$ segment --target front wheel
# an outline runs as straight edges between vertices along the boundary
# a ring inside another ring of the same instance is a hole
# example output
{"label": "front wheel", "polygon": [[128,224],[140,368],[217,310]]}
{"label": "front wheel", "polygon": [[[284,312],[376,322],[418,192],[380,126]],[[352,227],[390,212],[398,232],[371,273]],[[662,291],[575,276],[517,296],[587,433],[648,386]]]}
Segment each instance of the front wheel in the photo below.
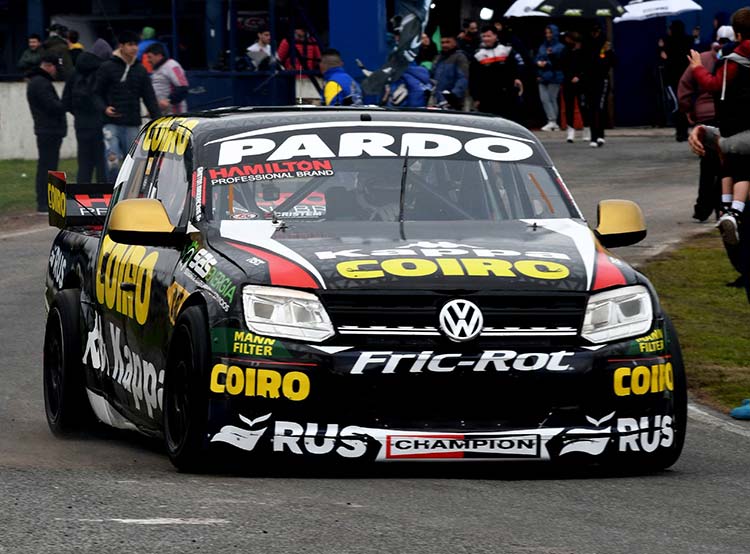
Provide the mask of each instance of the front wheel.
{"label": "front wheel", "polygon": [[164,433],[166,446],[169,458],[179,471],[196,472],[204,470],[207,466],[206,443],[206,434],[208,419],[208,383],[206,370],[210,361],[209,357],[210,345],[206,318],[200,306],[193,306],[186,309],[179,318],[176,324],[168,361],[164,393]]}
{"label": "front wheel", "polygon": [[82,360],[80,322],[80,291],[69,289],[57,294],[52,304],[48,315],[45,332],[43,370],[43,384],[46,416],[49,427],[54,434],[60,436],[82,430],[91,425],[95,420],[86,392]]}

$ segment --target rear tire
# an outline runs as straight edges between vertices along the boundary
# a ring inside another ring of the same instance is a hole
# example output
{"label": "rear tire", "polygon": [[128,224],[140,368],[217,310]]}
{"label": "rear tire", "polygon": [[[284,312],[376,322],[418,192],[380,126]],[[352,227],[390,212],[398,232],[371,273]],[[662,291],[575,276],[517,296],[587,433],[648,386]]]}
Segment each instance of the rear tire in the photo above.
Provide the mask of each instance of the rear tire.
{"label": "rear tire", "polygon": [[164,434],[166,447],[170,460],[178,470],[186,472],[200,472],[206,470],[208,463],[207,457],[206,436],[208,420],[208,388],[207,369],[210,362],[210,345],[206,318],[200,306],[191,306],[184,311],[177,320],[167,365],[164,393]]}
{"label": "rear tire", "polygon": [[43,379],[45,409],[48,425],[55,435],[62,436],[88,428],[94,424],[95,420],[86,392],[84,371],[82,362],[80,322],[80,291],[76,289],[68,289],[60,292],[56,295],[49,312],[46,324],[44,346]]}

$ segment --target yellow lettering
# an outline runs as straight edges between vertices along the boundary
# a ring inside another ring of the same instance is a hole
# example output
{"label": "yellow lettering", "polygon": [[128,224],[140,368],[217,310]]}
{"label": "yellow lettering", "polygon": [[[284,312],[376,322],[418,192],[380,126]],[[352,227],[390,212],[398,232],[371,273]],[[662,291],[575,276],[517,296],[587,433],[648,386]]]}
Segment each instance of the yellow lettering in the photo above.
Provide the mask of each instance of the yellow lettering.
{"label": "yellow lettering", "polygon": [[226,392],[232,395],[237,395],[241,394],[244,388],[244,374],[240,368],[236,366],[230,366],[227,371],[226,384]]}
{"label": "yellow lettering", "polygon": [[227,375],[227,366],[223,364],[218,364],[213,367],[211,375],[210,386],[210,391],[217,393],[224,393],[225,389],[225,385],[219,382],[219,375]]}
{"label": "yellow lettering", "polygon": [[465,274],[458,260],[454,258],[438,258],[434,261],[436,261],[442,271],[443,275],[448,276],[461,276],[465,275]]}
{"label": "yellow lettering", "polygon": [[391,275],[407,277],[420,277],[430,275],[437,271],[437,265],[433,262],[429,260],[414,258],[409,258],[405,259],[396,259],[386,260],[381,263],[381,268]]}
{"label": "yellow lettering", "polygon": [[309,378],[305,373],[295,371],[285,374],[283,381],[283,390],[284,396],[290,400],[295,401],[303,400],[308,397],[310,390],[310,383]]}
{"label": "yellow lettering", "polygon": [[263,346],[263,356],[272,356],[273,348],[272,346]]}
{"label": "yellow lettering", "polygon": [[154,268],[158,259],[158,252],[153,252],[145,257],[139,265],[136,280],[135,303],[135,311],[136,321],[142,325],[146,322],[150,305],[151,293],[151,287]]}
{"label": "yellow lettering", "polygon": [[363,266],[372,265],[377,265],[377,260],[357,260],[355,261],[347,261],[338,263],[336,267],[339,274],[346,278],[356,279],[379,278],[384,276],[384,272],[381,270],[372,270],[362,269]]}
{"label": "yellow lettering", "polygon": [[257,396],[260,396],[268,398],[279,398],[279,392],[282,382],[281,376],[277,371],[262,369],[257,370]]}
{"label": "yellow lettering", "polygon": [[513,277],[517,276],[513,272],[511,262],[505,260],[481,258],[475,259],[463,259],[462,262],[469,276],[486,276],[493,275],[497,277]]}
{"label": "yellow lettering", "polygon": [[674,380],[673,367],[671,363],[667,362],[664,366],[664,372],[662,381],[666,387],[667,390],[674,391]]}
{"label": "yellow lettering", "polygon": [[630,388],[624,385],[624,379],[629,376],[630,376],[631,372],[630,368],[626,367],[621,367],[616,369],[614,373],[614,391],[617,396],[626,396],[630,395]]}
{"label": "yellow lettering", "polygon": [[553,280],[563,279],[569,276],[569,269],[565,266],[556,262],[536,260],[521,260],[514,263],[515,268],[522,274],[528,277],[540,279]]}
{"label": "yellow lettering", "polygon": [[253,368],[246,368],[245,383],[246,383],[245,392],[245,396],[255,396],[256,370]]}
{"label": "yellow lettering", "polygon": [[632,371],[631,382],[631,389],[633,394],[640,395],[646,394],[649,390],[650,372],[648,368],[644,366],[638,366]]}

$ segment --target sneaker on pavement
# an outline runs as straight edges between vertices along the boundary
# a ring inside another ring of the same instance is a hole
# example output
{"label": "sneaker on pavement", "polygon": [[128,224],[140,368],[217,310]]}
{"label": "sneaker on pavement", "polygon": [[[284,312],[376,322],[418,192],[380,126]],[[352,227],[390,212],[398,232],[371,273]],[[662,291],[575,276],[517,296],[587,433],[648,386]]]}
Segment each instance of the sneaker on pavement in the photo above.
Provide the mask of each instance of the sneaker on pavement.
{"label": "sneaker on pavement", "polygon": [[737,217],[740,215],[737,211],[730,208],[720,217],[716,226],[720,232],[724,242],[729,245],[737,245],[739,241],[737,221]]}
{"label": "sneaker on pavement", "polygon": [[591,141],[591,131],[589,127],[584,127],[583,132],[583,140],[586,141]]}
{"label": "sneaker on pavement", "polygon": [[598,137],[597,142],[599,146],[603,146],[606,142],[604,138],[599,138]]}
{"label": "sneaker on pavement", "polygon": [[550,131],[554,131],[558,129],[558,127],[556,123],[552,121],[550,121],[540,129],[545,132]]}
{"label": "sneaker on pavement", "polygon": [[570,125],[567,129],[567,135],[566,139],[568,143],[573,143],[575,139],[575,129],[571,126]]}
{"label": "sneaker on pavement", "polygon": [[589,144],[590,147],[593,148],[598,148],[599,146],[598,142],[595,141],[591,141]]}
{"label": "sneaker on pavement", "polygon": [[748,399],[744,399],[740,407],[735,408],[730,411],[730,416],[736,419],[745,420],[750,420],[750,402],[748,402]]}

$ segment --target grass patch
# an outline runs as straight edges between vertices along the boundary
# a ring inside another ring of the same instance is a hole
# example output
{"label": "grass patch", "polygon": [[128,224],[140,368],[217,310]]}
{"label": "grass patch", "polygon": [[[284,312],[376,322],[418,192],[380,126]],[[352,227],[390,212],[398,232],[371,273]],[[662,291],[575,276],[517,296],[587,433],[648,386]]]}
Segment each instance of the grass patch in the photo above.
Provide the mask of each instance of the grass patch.
{"label": "grass patch", "polygon": [[[7,214],[11,212],[27,212],[36,210],[35,188],[36,160],[0,160],[0,214]],[[74,179],[77,171],[77,163],[75,159],[65,159],[61,161],[59,169],[65,172]]]}
{"label": "grass patch", "polygon": [[678,249],[645,265],[641,269],[655,286],[665,310],[671,317],[678,332],[685,361],[689,387],[693,397],[723,411],[739,404],[742,399],[750,397],[750,366],[747,361],[750,347],[750,309],[744,289],[726,287],[725,284],[738,276],[728,260],[718,234],[710,233],[687,241]]}

